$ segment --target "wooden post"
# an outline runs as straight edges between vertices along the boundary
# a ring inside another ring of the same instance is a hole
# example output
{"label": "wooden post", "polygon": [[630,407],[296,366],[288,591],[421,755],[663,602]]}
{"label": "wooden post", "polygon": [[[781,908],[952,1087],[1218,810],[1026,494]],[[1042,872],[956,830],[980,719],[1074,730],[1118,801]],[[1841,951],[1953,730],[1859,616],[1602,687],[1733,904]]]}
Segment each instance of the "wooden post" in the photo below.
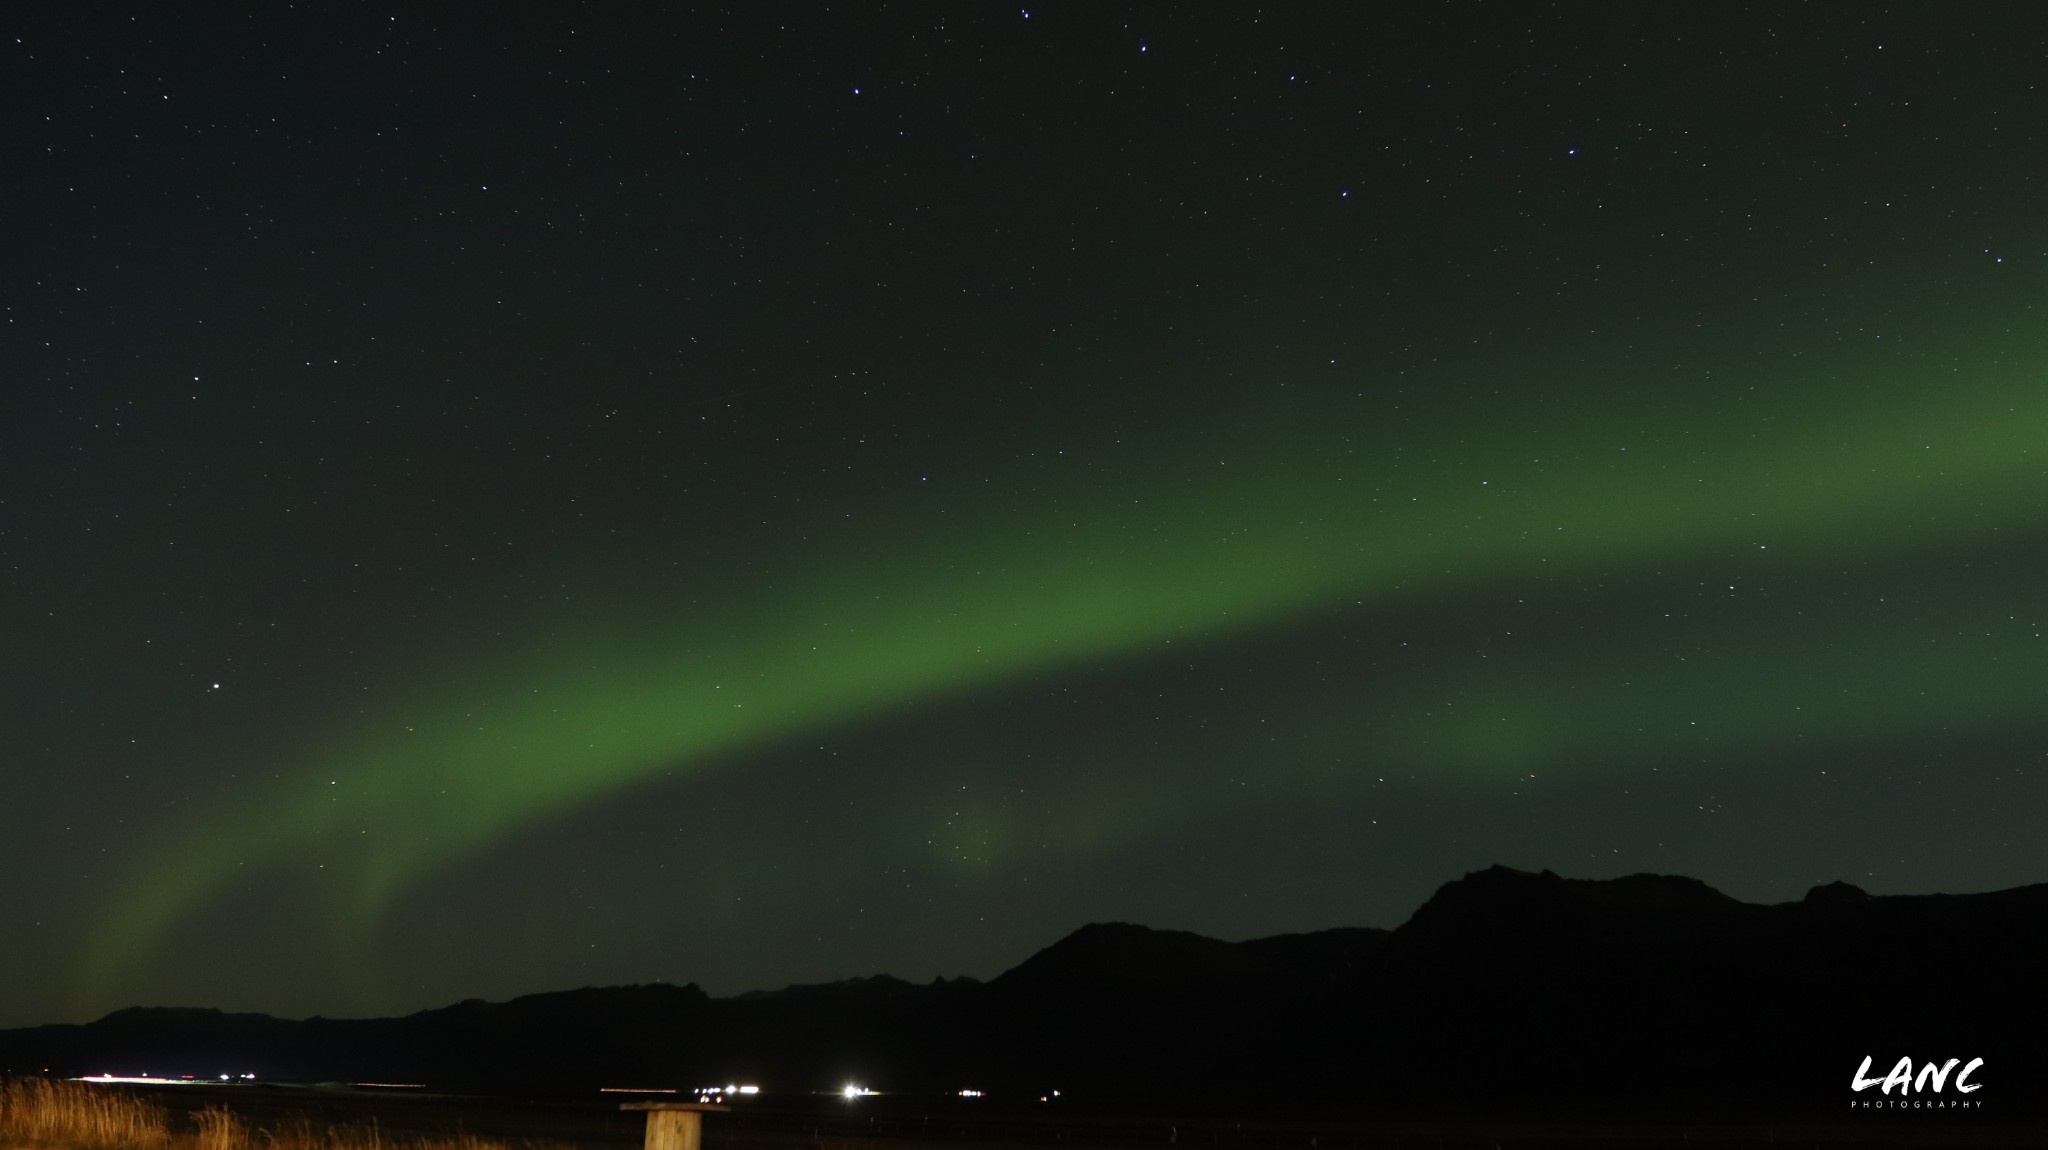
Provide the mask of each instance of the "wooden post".
{"label": "wooden post", "polygon": [[718,1104],[667,1102],[628,1102],[621,1106],[622,1111],[647,1111],[647,1118],[643,1150],[701,1150],[701,1113],[729,1111],[730,1107]]}

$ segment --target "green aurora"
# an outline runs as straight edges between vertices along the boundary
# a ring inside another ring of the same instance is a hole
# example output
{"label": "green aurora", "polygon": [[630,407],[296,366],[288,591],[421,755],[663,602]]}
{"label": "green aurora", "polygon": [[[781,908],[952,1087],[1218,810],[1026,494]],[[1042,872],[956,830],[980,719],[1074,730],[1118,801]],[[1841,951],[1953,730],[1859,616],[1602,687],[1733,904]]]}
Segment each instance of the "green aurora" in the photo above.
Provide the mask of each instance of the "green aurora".
{"label": "green aurora", "polygon": [[[819,518],[804,539],[776,539],[753,572],[695,571],[668,593],[646,585],[506,621],[483,641],[453,630],[433,643],[388,639],[392,674],[369,706],[305,724],[295,760],[274,786],[249,786],[202,827],[154,850],[104,920],[89,981],[114,981],[177,924],[220,896],[243,866],[325,867],[343,884],[335,919],[342,932],[372,925],[410,885],[540,822],[670,774],[1079,669],[1154,660],[1175,649],[1213,650],[1337,616],[1387,621],[1430,612],[1527,619],[1473,660],[1418,652],[1425,673],[1339,683],[1291,703],[1301,745],[1258,766],[1343,793],[1395,768],[1454,787],[1508,788],[1538,771],[1616,769],[1669,753],[1676,736],[1721,756],[1938,729],[1999,731],[2037,721],[2044,666],[2037,587],[2013,579],[1879,628],[1860,599],[1925,555],[2031,542],[2043,515],[2048,355],[2036,329],[1983,317],[1905,346],[1758,360],[1751,344],[1681,368],[1606,361],[1553,346],[1518,369],[1459,360],[1398,389],[1389,370],[1347,369],[1156,421],[1139,440],[1126,429],[1075,433],[980,486],[947,495],[942,478],[914,511]],[[1125,801],[1075,811],[1066,850],[1092,850],[1212,807],[1212,798],[1142,786]],[[1693,611],[1657,640],[1697,657],[1651,657],[1637,620],[1585,626],[1620,601],[1650,617],[1674,572],[1716,611]],[[1007,838],[1001,809],[969,814],[986,866]],[[1431,389],[1431,379],[1486,370],[1514,373],[1497,388]],[[1592,616],[1558,605],[1599,591]],[[1589,392],[1580,376],[1622,381]]]}

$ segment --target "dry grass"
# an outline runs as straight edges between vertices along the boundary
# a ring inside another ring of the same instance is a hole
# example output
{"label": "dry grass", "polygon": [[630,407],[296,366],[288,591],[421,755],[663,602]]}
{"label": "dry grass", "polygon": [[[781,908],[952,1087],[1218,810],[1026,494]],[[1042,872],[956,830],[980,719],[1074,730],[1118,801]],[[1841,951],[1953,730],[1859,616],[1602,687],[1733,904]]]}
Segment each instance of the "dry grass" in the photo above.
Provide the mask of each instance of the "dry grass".
{"label": "dry grass", "polygon": [[386,1138],[376,1125],[315,1128],[303,1115],[271,1128],[252,1128],[238,1116],[222,1107],[207,1107],[192,1115],[193,1130],[174,1130],[169,1115],[161,1106],[119,1090],[76,1083],[30,1079],[0,1083],[0,1150],[508,1150],[506,1144],[473,1136]]}
{"label": "dry grass", "polygon": [[97,1090],[79,1084],[30,1079],[0,1084],[0,1144],[9,1147],[118,1148],[125,1150],[155,1150],[171,1143],[168,1116],[160,1106],[122,1092]]}

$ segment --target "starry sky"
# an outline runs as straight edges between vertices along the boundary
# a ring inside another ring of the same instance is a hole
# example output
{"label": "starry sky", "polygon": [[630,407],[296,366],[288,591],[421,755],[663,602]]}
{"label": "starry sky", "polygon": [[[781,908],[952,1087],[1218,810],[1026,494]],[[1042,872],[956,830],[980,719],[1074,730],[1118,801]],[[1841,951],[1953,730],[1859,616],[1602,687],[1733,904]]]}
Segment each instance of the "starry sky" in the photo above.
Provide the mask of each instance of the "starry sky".
{"label": "starry sky", "polygon": [[8,14],[0,31],[0,562],[5,608],[0,753],[0,1026],[82,1020],[134,1003],[356,1016],[590,984],[695,980],[716,994],[873,973],[992,976],[1083,922],[1121,919],[1233,938],[1402,920],[1441,883],[1494,862],[1585,877],[1682,872],[1757,902],[1842,878],[1878,893],[1984,890],[2047,880],[2048,546],[2048,16],[2034,5],[916,5],[356,5]]}

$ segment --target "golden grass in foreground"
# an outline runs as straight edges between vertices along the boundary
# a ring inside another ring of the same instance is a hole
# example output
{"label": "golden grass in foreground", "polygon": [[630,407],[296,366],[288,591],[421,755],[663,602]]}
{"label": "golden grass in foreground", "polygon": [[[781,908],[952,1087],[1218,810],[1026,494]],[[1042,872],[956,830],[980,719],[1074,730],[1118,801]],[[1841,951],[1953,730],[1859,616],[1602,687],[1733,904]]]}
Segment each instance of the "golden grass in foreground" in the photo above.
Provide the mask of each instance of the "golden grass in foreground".
{"label": "golden grass in foreground", "polygon": [[375,1126],[314,1128],[303,1115],[273,1128],[252,1128],[227,1109],[209,1106],[193,1115],[194,1131],[174,1131],[169,1115],[162,1106],[121,1091],[75,1083],[28,1079],[0,1084],[0,1150],[509,1150],[503,1143],[466,1135],[449,1138],[385,1138]]}
{"label": "golden grass in foreground", "polygon": [[78,1084],[31,1079],[0,1084],[0,1147],[116,1147],[143,1150],[167,1146],[171,1139],[166,1111],[151,1102],[121,1092],[97,1090]]}

